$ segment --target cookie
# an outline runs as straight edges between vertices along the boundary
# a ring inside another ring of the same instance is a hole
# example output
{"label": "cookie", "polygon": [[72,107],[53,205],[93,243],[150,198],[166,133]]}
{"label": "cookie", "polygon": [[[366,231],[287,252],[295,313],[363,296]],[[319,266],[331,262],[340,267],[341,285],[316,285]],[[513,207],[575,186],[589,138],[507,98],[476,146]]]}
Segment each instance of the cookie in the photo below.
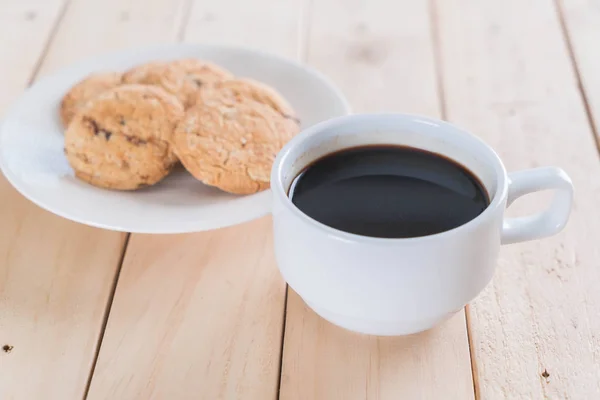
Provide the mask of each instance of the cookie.
{"label": "cookie", "polygon": [[241,98],[248,98],[260,103],[267,105],[286,118],[299,122],[291,105],[273,88],[263,83],[246,78],[240,79],[232,79],[213,83],[200,88],[198,101],[208,104],[216,100],[221,101],[234,101]]}
{"label": "cookie", "polygon": [[183,107],[177,99],[158,87],[139,85],[124,85],[117,88],[104,92],[92,100],[74,117],[65,134],[65,152],[68,160],[78,178],[98,187],[123,190],[131,190],[155,184],[167,175],[177,160],[173,152],[169,141],[176,125],[183,115]]}
{"label": "cookie", "polygon": [[213,99],[210,104],[198,104],[187,111],[185,116],[178,125],[173,136],[174,150],[185,168],[197,179],[208,185],[215,186],[225,191],[236,194],[251,194],[267,189],[270,185],[270,172],[274,159],[279,151],[298,131],[298,125],[291,120],[283,116],[267,105],[242,97],[236,101]]}
{"label": "cookie", "polygon": [[123,83],[132,84],[141,84],[159,86],[169,93],[177,97],[182,104],[187,107],[195,103],[197,92],[197,87],[187,76],[184,70],[170,63],[162,62],[154,62],[141,65],[128,70],[123,76]]}
{"label": "cookie", "polygon": [[213,63],[196,59],[182,59],[169,63],[174,67],[183,71],[188,79],[198,88],[206,84],[217,82],[228,79],[233,79],[234,75],[230,72],[218,66]]}
{"label": "cookie", "polygon": [[96,73],[89,76],[72,87],[62,99],[60,107],[60,114],[61,120],[65,128],[67,127],[75,115],[86,105],[89,100],[106,91],[114,88],[120,85],[122,80],[122,74],[115,72],[106,72],[104,73]]}

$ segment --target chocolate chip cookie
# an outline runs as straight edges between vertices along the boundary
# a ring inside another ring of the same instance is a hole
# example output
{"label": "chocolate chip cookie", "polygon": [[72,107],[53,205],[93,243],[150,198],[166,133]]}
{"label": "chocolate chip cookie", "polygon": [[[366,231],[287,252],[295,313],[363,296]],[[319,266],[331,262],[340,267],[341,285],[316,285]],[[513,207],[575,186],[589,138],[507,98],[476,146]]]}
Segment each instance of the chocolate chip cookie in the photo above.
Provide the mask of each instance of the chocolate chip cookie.
{"label": "chocolate chip cookie", "polygon": [[98,187],[123,190],[131,190],[157,183],[168,174],[177,160],[169,142],[177,123],[184,114],[183,105],[173,96],[158,87],[139,85],[123,85],[100,94],[92,100],[74,117],[65,134],[65,152],[68,160],[78,178]]}
{"label": "chocolate chip cookie", "polygon": [[114,88],[120,85],[122,81],[122,74],[117,72],[105,72],[103,73],[95,73],[82,80],[71,88],[62,99],[60,107],[60,114],[61,120],[65,128],[67,127],[75,115],[92,99],[98,95],[106,91]]}
{"label": "chocolate chip cookie", "polygon": [[194,177],[208,185],[215,186],[225,191],[236,194],[251,194],[269,188],[271,167],[276,155],[286,142],[290,140],[298,131],[298,125],[293,121],[283,116],[271,107],[244,96],[234,99],[212,97],[210,104],[198,104],[187,111],[185,116],[178,125],[173,136],[174,150],[184,166]]}

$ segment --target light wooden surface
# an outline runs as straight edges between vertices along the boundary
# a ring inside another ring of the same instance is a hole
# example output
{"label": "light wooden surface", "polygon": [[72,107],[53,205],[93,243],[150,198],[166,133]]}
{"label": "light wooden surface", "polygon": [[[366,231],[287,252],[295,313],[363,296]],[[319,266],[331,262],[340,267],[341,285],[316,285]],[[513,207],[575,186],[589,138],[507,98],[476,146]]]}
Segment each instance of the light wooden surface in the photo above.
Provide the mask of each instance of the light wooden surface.
{"label": "light wooden surface", "polygon": [[[0,352],[0,400],[146,399],[600,399],[600,270],[598,262],[600,167],[592,122],[600,120],[600,0],[509,0],[501,2],[472,0],[301,0],[211,1],[189,0],[0,0],[0,114],[4,112],[31,80],[80,59],[115,49],[179,40],[249,46],[305,61],[326,73],[343,89],[356,111],[400,111],[448,118],[480,135],[497,150],[511,171],[546,164],[564,166],[576,184],[575,208],[567,229],[555,238],[503,248],[496,276],[488,288],[462,313],[427,333],[403,338],[378,338],[351,334],[320,319],[282,282],[273,260],[270,218],[211,232],[166,236],[128,235],[85,227],[53,216],[23,199],[0,177],[0,344],[11,346]],[[511,214],[525,213],[547,198],[532,196],[510,208]]]}
{"label": "light wooden surface", "polygon": [[[567,229],[554,238],[504,247],[494,280],[470,308],[469,325],[479,398],[584,399],[600,398],[600,301],[597,239],[600,235],[600,214],[597,209],[600,196],[600,164],[572,64],[561,31],[557,10],[551,2],[510,0],[483,3],[475,0],[438,1],[444,85],[448,118],[478,134],[497,150],[510,171],[550,164],[563,166],[573,179],[576,190],[575,206]],[[541,206],[534,195],[516,204],[514,212],[524,214]]]}

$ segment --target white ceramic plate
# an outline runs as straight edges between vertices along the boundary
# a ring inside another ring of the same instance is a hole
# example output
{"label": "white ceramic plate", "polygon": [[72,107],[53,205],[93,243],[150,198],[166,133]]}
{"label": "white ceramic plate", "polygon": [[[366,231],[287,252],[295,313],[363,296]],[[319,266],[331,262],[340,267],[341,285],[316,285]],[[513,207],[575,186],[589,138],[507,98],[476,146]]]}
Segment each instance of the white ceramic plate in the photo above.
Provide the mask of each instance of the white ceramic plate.
{"label": "white ceramic plate", "polygon": [[3,121],[0,130],[0,167],[8,180],[23,195],[41,207],[62,217],[92,226],[121,231],[149,233],[178,233],[214,229],[247,221],[268,214],[271,206],[271,192],[266,191],[246,196],[234,196],[204,185],[197,181],[182,168],[174,172],[157,185],[134,192],[120,192],[97,188],[76,179],[63,153],[63,131],[58,115],[58,107],[63,94],[75,83],[91,72],[105,70],[125,70],[137,64],[149,61],[193,57],[213,61],[240,76],[254,78],[272,85],[285,96],[296,110],[304,128],[324,120],[349,113],[349,105],[340,91],[326,78],[318,72],[295,62],[260,52],[247,49],[189,44],[177,44],[109,54],[63,70],[38,82],[23,94]]}

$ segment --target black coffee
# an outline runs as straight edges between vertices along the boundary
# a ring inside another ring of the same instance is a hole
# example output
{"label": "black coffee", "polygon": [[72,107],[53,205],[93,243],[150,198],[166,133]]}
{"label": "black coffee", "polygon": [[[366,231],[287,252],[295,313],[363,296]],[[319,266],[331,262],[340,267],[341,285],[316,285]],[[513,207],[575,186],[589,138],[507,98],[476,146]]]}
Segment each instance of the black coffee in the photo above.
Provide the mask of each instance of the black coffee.
{"label": "black coffee", "polygon": [[408,238],[435,234],[455,228],[477,217],[490,204],[487,192],[479,180],[463,166],[441,155],[413,148],[396,146],[367,146],[348,149],[328,155],[314,162],[297,176],[291,186],[289,195],[295,205],[307,215],[320,222],[336,229],[360,235],[384,238]]}

